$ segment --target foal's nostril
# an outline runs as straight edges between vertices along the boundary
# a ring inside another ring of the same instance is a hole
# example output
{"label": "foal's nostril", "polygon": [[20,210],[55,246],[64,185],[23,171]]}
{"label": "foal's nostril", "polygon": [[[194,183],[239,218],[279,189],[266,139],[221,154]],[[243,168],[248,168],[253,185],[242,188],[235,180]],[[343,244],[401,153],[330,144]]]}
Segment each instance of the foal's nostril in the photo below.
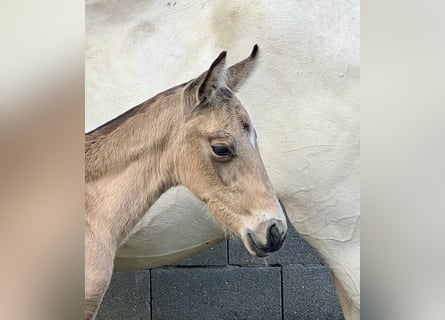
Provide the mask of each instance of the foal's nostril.
{"label": "foal's nostril", "polygon": [[272,250],[280,248],[279,247],[283,239],[282,238],[278,228],[274,222],[269,228],[268,233],[268,238],[269,246]]}

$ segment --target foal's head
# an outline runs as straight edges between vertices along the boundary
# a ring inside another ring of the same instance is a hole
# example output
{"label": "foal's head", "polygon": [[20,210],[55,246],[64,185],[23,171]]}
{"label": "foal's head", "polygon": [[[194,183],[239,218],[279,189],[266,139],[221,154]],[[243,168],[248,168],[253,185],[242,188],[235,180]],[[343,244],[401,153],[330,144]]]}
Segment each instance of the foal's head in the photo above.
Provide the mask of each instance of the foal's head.
{"label": "foal's head", "polygon": [[182,104],[185,120],[184,128],[178,141],[176,153],[177,175],[179,182],[187,187],[200,199],[206,203],[217,219],[242,240],[249,253],[258,256],[263,256],[280,248],[286,235],[287,227],[285,217],[270,181],[260,156],[255,129],[244,107],[233,93],[247,77],[256,59],[258,47],[256,45],[249,57],[225,70],[225,52],[221,53],[206,72],[186,85],[183,91]]}

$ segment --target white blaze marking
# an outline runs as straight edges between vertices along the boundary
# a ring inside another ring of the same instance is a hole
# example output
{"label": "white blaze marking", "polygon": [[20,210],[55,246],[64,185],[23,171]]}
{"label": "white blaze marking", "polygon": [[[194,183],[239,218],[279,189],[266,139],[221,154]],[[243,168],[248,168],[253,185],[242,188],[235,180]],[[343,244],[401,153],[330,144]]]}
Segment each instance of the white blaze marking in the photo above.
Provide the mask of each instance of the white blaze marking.
{"label": "white blaze marking", "polygon": [[253,128],[251,128],[250,138],[250,142],[254,149],[255,149],[255,141],[256,137],[255,132]]}

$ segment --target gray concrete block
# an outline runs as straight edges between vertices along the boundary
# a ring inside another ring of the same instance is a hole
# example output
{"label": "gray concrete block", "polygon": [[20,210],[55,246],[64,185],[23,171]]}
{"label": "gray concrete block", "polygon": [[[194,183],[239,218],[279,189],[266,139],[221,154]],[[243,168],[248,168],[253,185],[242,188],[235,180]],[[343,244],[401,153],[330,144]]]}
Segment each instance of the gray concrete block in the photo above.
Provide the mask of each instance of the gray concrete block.
{"label": "gray concrete block", "polygon": [[100,308],[96,320],[123,320],[150,319],[150,272],[148,271],[126,272],[117,272],[113,273],[111,283],[105,296]]}
{"label": "gray concrete block", "polygon": [[310,319],[329,320],[340,320],[344,319],[338,300],[330,270],[325,266],[291,266],[282,269],[283,275],[283,299],[284,319],[289,320],[306,320]]}
{"label": "gray concrete block", "polygon": [[181,261],[176,264],[178,266],[223,266],[227,265],[227,241],[224,240],[219,244],[214,247],[207,250],[196,255],[192,257]]}
{"label": "gray concrete block", "polygon": [[152,270],[152,320],[185,320],[189,319],[198,320],[228,320],[232,319],[281,320],[281,279],[280,268],[246,267],[226,267],[222,268],[180,268],[158,269]]}
{"label": "gray concrete block", "polygon": [[288,230],[286,238],[281,249],[264,258],[253,257],[248,253],[239,239],[231,239],[229,242],[229,264],[234,265],[274,265],[276,264],[285,266],[286,265],[298,264],[303,265],[318,265],[323,264],[322,260],[314,250],[304,239],[300,237],[296,231],[288,221]]}

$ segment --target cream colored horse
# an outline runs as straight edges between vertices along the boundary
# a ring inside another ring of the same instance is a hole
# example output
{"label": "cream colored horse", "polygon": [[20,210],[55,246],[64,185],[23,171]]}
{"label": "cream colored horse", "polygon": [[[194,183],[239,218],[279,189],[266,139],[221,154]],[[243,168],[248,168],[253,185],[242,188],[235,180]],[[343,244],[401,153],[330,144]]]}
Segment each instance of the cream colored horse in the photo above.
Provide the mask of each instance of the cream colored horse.
{"label": "cream colored horse", "polygon": [[[257,55],[258,48],[256,45],[250,57],[225,70],[226,52],[221,53],[208,70],[197,78],[161,93],[85,135],[85,180],[86,184],[85,255],[85,319],[93,319],[110,281],[116,252],[134,227],[158,198],[173,186],[184,185],[199,199],[204,202],[218,220],[232,233],[241,239],[249,253],[255,256],[263,256],[280,248],[287,232],[286,219],[268,177],[259,153],[255,130],[246,111],[233,93],[248,76]],[[175,220],[169,222],[179,228]]]}
{"label": "cream colored horse", "polygon": [[[92,128],[124,111],[126,106],[138,103],[148,96],[192,77],[192,71],[204,67],[220,50],[229,49],[233,58],[241,58],[252,43],[258,43],[261,47],[256,76],[250,78],[237,94],[249,112],[258,134],[262,157],[278,196],[283,201],[293,226],[317,251],[332,270],[340,300],[346,319],[358,319],[360,307],[360,224],[359,169],[359,38],[360,14],[359,1],[240,1],[236,0],[151,2],[133,1],[100,1],[88,2],[86,12],[86,127]],[[225,238],[224,231],[213,220],[204,205],[183,188],[172,189],[163,195],[133,229],[127,241],[119,248],[116,259],[116,267],[122,269],[136,269],[168,264],[203,250]],[[169,221],[174,221],[179,228],[171,226]]]}

